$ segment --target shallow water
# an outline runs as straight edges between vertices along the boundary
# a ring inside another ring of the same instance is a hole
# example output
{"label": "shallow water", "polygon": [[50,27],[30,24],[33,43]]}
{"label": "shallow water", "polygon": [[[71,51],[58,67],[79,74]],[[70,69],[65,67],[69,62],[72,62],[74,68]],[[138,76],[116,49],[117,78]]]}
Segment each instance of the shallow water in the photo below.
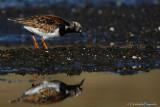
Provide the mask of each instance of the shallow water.
{"label": "shallow water", "polygon": [[[41,106],[47,106],[47,107],[51,106],[58,107],[64,106],[66,105],[72,107],[78,106],[79,107],[125,107],[130,106],[136,103],[151,104],[157,104],[153,107],[157,107],[160,106],[160,87],[159,83],[160,79],[159,77],[160,73],[160,70],[152,70],[152,71],[148,73],[144,73],[130,76],[123,76],[116,74],[112,74],[104,72],[92,73],[83,72],[81,75],[77,76],[68,76],[65,74],[63,74],[47,75],[46,80],[57,80],[62,81],[67,84],[76,84],[80,82],[84,77],[85,79],[83,86],[83,92],[80,96],[67,98],[64,100],[55,104],[43,105]],[[8,101],[16,98],[22,95],[24,91],[31,87],[31,80],[33,79],[33,75],[27,75],[23,76],[19,75],[14,75],[16,74],[12,73],[5,76],[0,76],[1,80],[5,80],[0,82],[0,95],[1,93],[0,102],[1,106],[24,107],[30,106],[31,107],[36,105],[34,104],[30,104],[21,102],[13,104],[9,104]],[[37,82],[37,83],[42,82],[42,76],[39,76]],[[7,83],[9,79],[10,83]],[[131,105],[126,105],[129,104]]]}

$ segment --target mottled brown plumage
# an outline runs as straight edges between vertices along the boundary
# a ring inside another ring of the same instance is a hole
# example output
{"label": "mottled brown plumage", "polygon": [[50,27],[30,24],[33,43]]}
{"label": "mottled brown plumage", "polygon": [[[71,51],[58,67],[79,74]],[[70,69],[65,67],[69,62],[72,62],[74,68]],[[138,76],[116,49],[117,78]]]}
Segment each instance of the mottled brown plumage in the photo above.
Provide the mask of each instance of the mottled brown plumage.
{"label": "mottled brown plumage", "polygon": [[66,26],[64,25],[69,26],[70,26],[70,22],[61,18],[57,16],[47,15],[34,15],[36,16],[32,16],[24,18],[9,18],[8,20],[16,21],[22,24],[23,24],[27,25],[31,27],[38,28],[38,30],[42,31],[43,32],[49,33],[50,32],[54,32],[55,29],[60,27],[62,26]]}
{"label": "mottled brown plumage", "polygon": [[22,102],[26,102],[38,104],[49,104],[57,102],[61,100],[62,99],[60,93],[59,93],[54,90],[49,88],[47,88],[40,90],[39,93],[23,97],[21,99]]}
{"label": "mottled brown plumage", "polygon": [[[44,40],[49,38],[51,37],[53,38],[63,36],[67,33],[82,33],[82,28],[80,23],[72,21],[73,22],[70,22],[64,19],[57,16],[47,15],[34,15],[36,16],[32,16],[24,18],[8,18],[8,20],[15,21],[20,23],[24,25],[24,28],[33,33],[38,35],[42,37],[42,41],[45,47],[45,49],[49,49],[48,48],[45,42],[44,41]],[[35,46],[35,47],[39,48],[38,44],[33,34],[32,36],[34,40]]]}

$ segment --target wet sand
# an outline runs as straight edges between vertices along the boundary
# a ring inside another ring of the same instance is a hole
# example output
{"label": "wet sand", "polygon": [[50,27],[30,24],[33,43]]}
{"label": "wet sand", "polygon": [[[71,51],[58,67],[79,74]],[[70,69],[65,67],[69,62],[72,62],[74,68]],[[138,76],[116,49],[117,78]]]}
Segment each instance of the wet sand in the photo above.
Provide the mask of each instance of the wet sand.
{"label": "wet sand", "polygon": [[[79,107],[104,107],[108,106],[115,107],[130,107],[126,104],[131,103],[154,103],[158,105],[152,107],[157,107],[160,105],[159,100],[160,102],[159,89],[160,91],[159,81],[160,81],[159,77],[160,73],[159,70],[154,70],[149,73],[144,73],[136,75],[130,76],[124,76],[112,74],[104,73],[106,72],[94,73],[83,73],[79,76],[68,76],[65,74],[48,75],[46,79],[51,80],[53,79],[62,81],[68,84],[74,84],[79,83],[85,77],[85,81],[83,87],[83,94],[78,97],[73,97],[66,99],[63,101],[55,104],[45,105],[40,105],[43,106],[50,106],[61,107],[66,105],[72,107],[78,106]],[[17,97],[21,96],[24,91],[30,87],[31,87],[31,83],[27,82],[13,83],[0,82],[0,90],[1,94],[0,103],[3,106],[21,107],[22,106],[26,107],[28,106],[32,107],[33,106],[40,106],[38,105],[37,105],[25,103],[9,104],[8,101]],[[20,75],[10,74],[6,76],[2,76],[0,77],[4,79],[17,80],[28,80],[33,79],[33,75],[28,75],[22,76]],[[42,76],[40,76],[38,80],[38,82],[42,82]]]}

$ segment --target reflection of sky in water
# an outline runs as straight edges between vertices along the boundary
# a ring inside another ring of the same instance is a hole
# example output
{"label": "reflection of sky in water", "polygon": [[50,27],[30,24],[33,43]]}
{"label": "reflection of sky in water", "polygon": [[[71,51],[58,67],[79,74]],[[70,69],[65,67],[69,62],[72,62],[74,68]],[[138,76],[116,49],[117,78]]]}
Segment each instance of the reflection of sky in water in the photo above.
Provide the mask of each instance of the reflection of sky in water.
{"label": "reflection of sky in water", "polygon": [[113,2],[117,4],[118,5],[122,3],[124,3],[130,5],[139,4],[144,2],[157,4],[158,2],[159,4],[160,0],[0,0],[0,8],[12,7],[16,6],[25,7],[32,6],[30,7],[35,6],[39,6],[37,7],[41,6],[39,7],[44,6],[50,6],[56,4],[60,6],[73,6],[71,5],[78,6],[83,6],[85,4],[92,4],[97,6],[97,5],[101,6],[103,5],[107,5],[108,2]]}
{"label": "reflection of sky in water", "polygon": [[[0,39],[0,41],[24,41],[25,39],[25,38],[21,36],[20,38],[20,36],[12,35],[8,34],[10,35],[1,36]],[[15,37],[16,37],[16,38],[15,39]]]}

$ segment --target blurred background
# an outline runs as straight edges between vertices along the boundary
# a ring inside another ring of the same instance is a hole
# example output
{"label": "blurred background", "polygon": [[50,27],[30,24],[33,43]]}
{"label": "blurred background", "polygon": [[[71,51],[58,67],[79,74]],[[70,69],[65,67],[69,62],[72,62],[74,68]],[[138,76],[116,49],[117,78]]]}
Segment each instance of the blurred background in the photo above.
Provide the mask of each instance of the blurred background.
{"label": "blurred background", "polygon": [[[29,32],[22,28],[22,25],[9,21],[5,18],[12,17],[25,17],[33,15],[41,14],[45,14],[56,15],[64,18],[70,21],[77,21],[81,23],[83,27],[83,35],[86,36],[82,39],[78,34],[66,34],[70,36],[65,36],[61,38],[50,39],[47,41],[50,47],[56,46],[77,45],[83,44],[84,45],[92,45],[98,44],[107,46],[114,45],[131,46],[129,45],[152,44],[157,45],[160,43],[160,39],[158,35],[160,28],[160,14],[159,12],[160,8],[159,4],[160,0],[0,0],[0,47],[15,47],[20,46],[24,47],[24,46],[28,47],[33,46],[33,41]],[[38,36],[35,37],[39,40],[42,39]]]}
{"label": "blurred background", "polygon": [[60,6],[70,7],[71,6],[76,6],[81,7],[87,5],[85,4],[90,4],[96,6],[105,6],[109,4],[110,3],[114,3],[118,5],[122,3],[128,5],[135,5],[143,3],[158,4],[159,4],[160,0],[53,0],[55,1],[51,0],[35,0],[37,1],[33,0],[0,0],[0,1],[1,6],[0,4],[1,9],[12,7],[20,7],[24,8],[33,7],[46,7],[55,5]]}

